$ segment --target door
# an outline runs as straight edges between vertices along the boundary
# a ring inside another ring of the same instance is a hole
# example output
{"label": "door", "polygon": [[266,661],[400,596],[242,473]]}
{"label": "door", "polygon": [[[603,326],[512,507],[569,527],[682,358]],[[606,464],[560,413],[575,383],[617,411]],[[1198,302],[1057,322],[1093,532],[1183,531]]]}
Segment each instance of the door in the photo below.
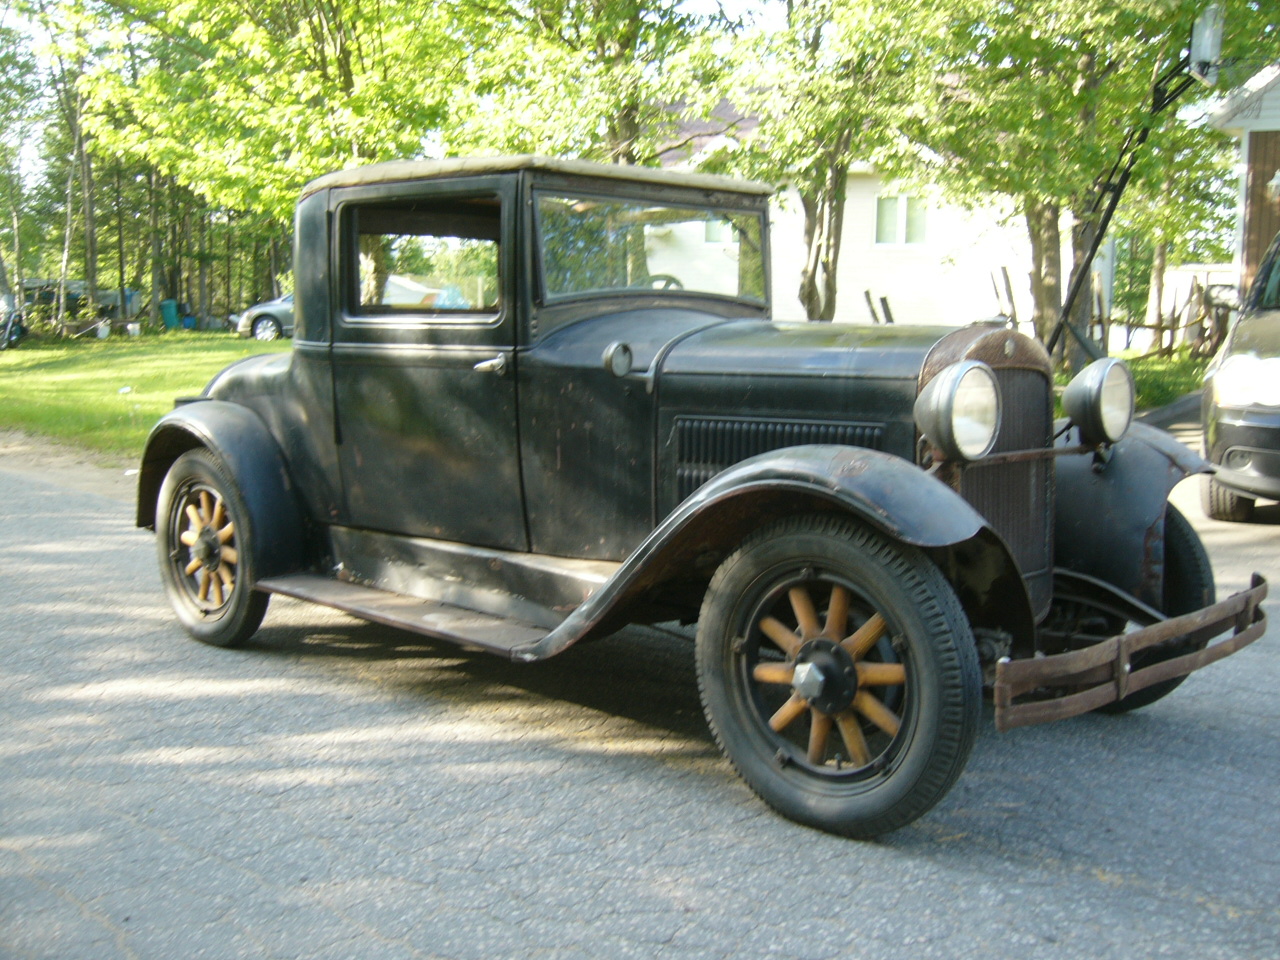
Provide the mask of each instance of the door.
{"label": "door", "polygon": [[513,181],[489,179],[369,186],[334,192],[336,278],[333,365],[339,455],[344,492],[345,523],[357,527],[508,549],[527,549],[516,436],[511,229]]}

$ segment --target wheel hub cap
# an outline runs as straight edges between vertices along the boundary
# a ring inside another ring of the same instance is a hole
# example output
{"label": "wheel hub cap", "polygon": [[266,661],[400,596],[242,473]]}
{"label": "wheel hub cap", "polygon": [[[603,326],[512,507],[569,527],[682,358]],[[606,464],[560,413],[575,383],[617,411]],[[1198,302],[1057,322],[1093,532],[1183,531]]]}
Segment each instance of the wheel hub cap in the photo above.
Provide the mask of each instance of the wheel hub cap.
{"label": "wheel hub cap", "polygon": [[836,714],[848,709],[857,693],[857,672],[853,659],[841,645],[828,639],[818,638],[805,644],[798,653],[792,686],[796,695],[808,701],[811,706],[827,714]]}
{"label": "wheel hub cap", "polygon": [[201,532],[192,548],[193,557],[200,561],[206,569],[213,570],[220,566],[221,545],[216,532],[212,527],[205,527]]}

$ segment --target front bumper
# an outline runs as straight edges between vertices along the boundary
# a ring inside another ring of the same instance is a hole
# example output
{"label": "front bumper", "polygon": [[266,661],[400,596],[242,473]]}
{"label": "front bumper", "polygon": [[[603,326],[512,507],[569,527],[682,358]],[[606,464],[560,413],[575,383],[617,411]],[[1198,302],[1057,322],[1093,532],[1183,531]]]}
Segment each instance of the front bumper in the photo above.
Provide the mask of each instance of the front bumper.
{"label": "front bumper", "polygon": [[1207,458],[1219,467],[1214,475],[1216,482],[1230,489],[1254,498],[1280,499],[1280,409],[1263,407],[1234,408],[1216,406],[1211,403],[1206,406],[1204,421]]}
{"label": "front bumper", "polygon": [[[994,692],[996,729],[1004,731],[1017,727],[1060,720],[1096,709],[1159,682],[1183,676],[1240,650],[1266,632],[1267,617],[1260,605],[1267,594],[1266,580],[1255,572],[1250,588],[1199,611],[1167,619],[1134,600],[1126,612],[1130,621],[1156,621],[1129,633],[1115,636],[1087,648],[1035,659],[1003,660],[997,666]],[[1135,669],[1131,665],[1134,654],[1170,640],[1204,647]],[[1229,629],[1232,635],[1215,644],[1208,642]]]}

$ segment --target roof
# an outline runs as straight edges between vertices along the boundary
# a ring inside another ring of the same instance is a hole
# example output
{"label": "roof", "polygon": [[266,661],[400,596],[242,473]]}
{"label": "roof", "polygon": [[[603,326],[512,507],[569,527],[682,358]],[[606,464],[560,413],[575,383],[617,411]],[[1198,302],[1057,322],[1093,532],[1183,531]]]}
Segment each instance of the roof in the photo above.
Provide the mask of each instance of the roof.
{"label": "roof", "polygon": [[1217,128],[1229,132],[1238,130],[1250,120],[1259,118],[1264,99],[1274,90],[1280,88],[1280,64],[1264,68],[1240,86],[1230,92],[1225,99],[1209,113],[1210,121]]}
{"label": "roof", "polygon": [[674,172],[666,169],[600,163],[535,155],[462,158],[439,160],[401,160],[367,165],[327,174],[308,183],[302,190],[302,198],[328,187],[375,184],[532,170],[576,176],[610,179],[615,181],[722,191],[762,196],[774,193],[773,186],[761,182],[697,173]]}

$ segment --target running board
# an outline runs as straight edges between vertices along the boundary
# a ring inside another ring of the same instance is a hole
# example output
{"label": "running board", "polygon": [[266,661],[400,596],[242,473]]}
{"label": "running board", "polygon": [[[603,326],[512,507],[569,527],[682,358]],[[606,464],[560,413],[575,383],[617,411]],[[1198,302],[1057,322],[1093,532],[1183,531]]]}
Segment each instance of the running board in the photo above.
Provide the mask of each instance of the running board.
{"label": "running board", "polygon": [[316,574],[294,574],[259,581],[255,586],[263,592],[279,594],[341,610],[359,618],[511,658],[514,649],[541,641],[549,633],[546,629],[521,621],[489,615],[442,602],[416,598],[334,579]]}

